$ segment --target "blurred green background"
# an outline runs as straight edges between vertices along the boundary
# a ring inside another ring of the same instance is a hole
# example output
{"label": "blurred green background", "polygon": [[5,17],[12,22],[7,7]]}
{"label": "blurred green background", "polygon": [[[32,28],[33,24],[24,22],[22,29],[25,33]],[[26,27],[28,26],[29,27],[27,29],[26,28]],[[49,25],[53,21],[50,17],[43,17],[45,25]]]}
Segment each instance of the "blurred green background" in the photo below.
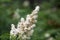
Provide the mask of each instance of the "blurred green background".
{"label": "blurred green background", "polygon": [[60,0],[0,0],[0,40],[9,40],[10,32],[11,28],[11,24],[14,23],[16,26],[21,17],[25,17],[28,13],[29,15],[35,7],[35,6],[39,5],[40,7],[40,9],[37,20],[39,21],[36,23],[36,28],[34,28],[35,32],[33,34],[31,38],[31,40],[60,40]]}

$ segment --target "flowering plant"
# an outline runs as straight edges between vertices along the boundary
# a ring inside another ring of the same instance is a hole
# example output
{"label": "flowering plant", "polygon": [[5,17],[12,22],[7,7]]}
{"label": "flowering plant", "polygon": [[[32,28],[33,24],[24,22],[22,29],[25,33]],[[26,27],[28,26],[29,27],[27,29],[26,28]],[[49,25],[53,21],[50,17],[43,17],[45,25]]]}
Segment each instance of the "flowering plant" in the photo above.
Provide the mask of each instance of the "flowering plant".
{"label": "flowering plant", "polygon": [[20,40],[29,40],[31,37],[34,31],[35,30],[33,30],[36,25],[34,24],[38,21],[36,20],[38,16],[38,12],[40,7],[39,6],[35,6],[37,7],[32,11],[32,13],[27,15],[26,17],[26,21],[24,18],[21,18],[20,22],[18,22],[17,27],[16,29],[14,24],[11,24],[11,25],[10,38],[12,40],[13,40],[14,37],[14,40],[17,40],[15,39]]}

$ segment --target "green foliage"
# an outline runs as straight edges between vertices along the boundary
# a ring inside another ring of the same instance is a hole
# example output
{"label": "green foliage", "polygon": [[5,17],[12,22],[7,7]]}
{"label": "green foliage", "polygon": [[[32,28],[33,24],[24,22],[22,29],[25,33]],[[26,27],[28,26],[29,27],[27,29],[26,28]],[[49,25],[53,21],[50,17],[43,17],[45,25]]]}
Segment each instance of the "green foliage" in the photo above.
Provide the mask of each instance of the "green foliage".
{"label": "green foliage", "polygon": [[0,38],[2,40],[9,40],[10,33],[9,35],[9,33],[5,33],[1,35]]}
{"label": "green foliage", "polygon": [[10,2],[12,0],[0,0],[0,2]]}
{"label": "green foliage", "polygon": [[[50,35],[50,37],[52,37],[56,40],[60,40],[60,9],[57,9],[57,7],[53,6],[56,5],[60,4],[58,3],[60,2],[56,2],[60,0],[55,1],[57,0],[52,0],[49,2],[45,2],[45,1],[41,3],[41,8],[38,15],[38,20],[37,18],[38,22],[36,24],[35,32],[33,34],[31,38],[31,40],[47,40],[47,39],[44,35],[46,34],[44,33],[49,33]],[[1,5],[0,6],[0,39],[3,40],[9,40],[10,38],[10,34],[9,34],[11,26],[10,28],[10,26],[13,22],[15,24],[20,20],[15,19],[17,20],[13,20],[13,16],[14,12],[17,7],[17,3],[18,5],[17,1],[16,3],[12,2],[14,3],[10,5],[9,3],[9,6],[8,6],[2,3],[7,2],[9,2],[10,4],[11,0],[0,0]],[[21,8],[19,13],[21,16],[22,17],[26,17],[26,13],[27,14],[31,13],[32,10],[28,8],[30,7],[27,8]],[[14,37],[13,39],[15,40]],[[21,5],[20,4],[20,6],[21,6]],[[52,9],[52,7],[53,7],[53,8]],[[56,8],[56,9],[55,9],[55,8]]]}

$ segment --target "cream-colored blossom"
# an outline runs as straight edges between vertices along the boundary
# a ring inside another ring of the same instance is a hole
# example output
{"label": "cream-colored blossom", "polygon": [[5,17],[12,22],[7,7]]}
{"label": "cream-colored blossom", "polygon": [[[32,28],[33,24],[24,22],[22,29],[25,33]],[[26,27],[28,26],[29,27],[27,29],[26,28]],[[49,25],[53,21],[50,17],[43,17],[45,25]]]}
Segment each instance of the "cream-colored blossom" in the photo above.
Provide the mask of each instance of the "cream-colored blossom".
{"label": "cream-colored blossom", "polygon": [[18,37],[19,37],[23,40],[25,40],[30,39],[33,34],[34,30],[34,28],[36,25],[34,24],[38,21],[36,20],[38,16],[38,14],[37,14],[39,10],[39,6],[35,6],[37,7],[32,11],[32,13],[27,15],[26,17],[26,21],[24,18],[20,18],[22,19],[18,22],[17,27],[16,29],[14,24],[10,25],[12,26],[11,31],[10,33],[15,35],[15,37],[18,33]]}
{"label": "cream-colored blossom", "polygon": [[45,33],[45,37],[50,37],[50,34],[49,33]]}
{"label": "cream-colored blossom", "polygon": [[25,21],[24,18],[21,18],[21,22],[24,22]]}
{"label": "cream-colored blossom", "polygon": [[10,35],[12,35],[16,36],[18,32],[17,31],[14,24],[11,24],[11,28]]}
{"label": "cream-colored blossom", "polygon": [[31,30],[26,34],[30,37],[31,35],[32,37],[32,35],[34,31],[33,29]]}

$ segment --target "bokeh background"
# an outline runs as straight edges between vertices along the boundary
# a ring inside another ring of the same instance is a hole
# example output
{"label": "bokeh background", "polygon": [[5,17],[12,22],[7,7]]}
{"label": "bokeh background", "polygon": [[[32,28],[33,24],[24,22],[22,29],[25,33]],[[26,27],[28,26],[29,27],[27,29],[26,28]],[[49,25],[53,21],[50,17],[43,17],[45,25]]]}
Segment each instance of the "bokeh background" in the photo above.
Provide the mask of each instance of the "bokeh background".
{"label": "bokeh background", "polygon": [[24,17],[24,19],[26,15],[31,13],[32,11],[33,9],[34,11],[35,6],[39,5],[40,7],[40,11],[39,11],[37,20],[38,20],[36,24],[36,27],[34,28],[35,32],[33,34],[31,38],[31,40],[60,40],[60,0],[0,0],[0,40],[9,40],[10,33],[11,27],[12,22],[13,24],[17,25],[17,24],[21,17]]}

